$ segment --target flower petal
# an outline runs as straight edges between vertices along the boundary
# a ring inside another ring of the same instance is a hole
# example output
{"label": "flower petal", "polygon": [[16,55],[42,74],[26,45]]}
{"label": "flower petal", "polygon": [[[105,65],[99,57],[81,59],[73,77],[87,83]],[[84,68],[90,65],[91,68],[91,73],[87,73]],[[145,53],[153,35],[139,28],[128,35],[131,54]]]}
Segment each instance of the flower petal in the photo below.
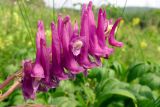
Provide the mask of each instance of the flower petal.
{"label": "flower petal", "polygon": [[33,79],[30,75],[32,71],[32,64],[31,60],[25,60],[23,66],[23,71],[24,75],[22,79],[22,89],[23,95],[25,99],[25,100],[30,99],[34,99],[35,97],[35,95],[34,90],[32,85]]}
{"label": "flower petal", "polygon": [[106,41],[104,31],[104,27],[105,19],[104,18],[102,9],[99,9],[98,18],[97,34],[98,39],[99,43],[99,44],[101,47],[102,48],[106,51],[106,57],[107,57],[111,54],[113,53],[113,49],[108,47],[106,43]]}
{"label": "flower petal", "polygon": [[81,13],[83,13],[81,19],[81,23],[80,36],[84,38],[84,43],[82,44],[84,44],[82,48],[81,47],[81,52],[78,56],[78,63],[82,66],[86,68],[92,68],[96,66],[96,64],[90,61],[89,56],[89,51],[88,53],[89,47],[89,33],[88,18],[88,13],[86,9],[84,12]]}
{"label": "flower petal", "polygon": [[63,32],[62,36],[62,40],[63,54],[63,64],[65,68],[71,72],[71,73],[76,74],[83,71],[84,70],[83,67],[79,66],[79,65],[75,59],[69,48],[70,46],[70,41],[72,36],[72,32],[73,32],[70,27],[71,27],[70,17],[69,19],[68,15],[66,18],[65,16],[64,23]]}
{"label": "flower petal", "polygon": [[61,49],[60,38],[58,36],[57,30],[54,24],[54,22],[51,23],[52,37],[52,72],[53,76],[59,79],[59,80],[63,80],[68,78],[67,74],[65,74],[64,69],[61,62]]}
{"label": "flower petal", "polygon": [[104,49],[100,47],[98,38],[96,32],[96,26],[94,16],[92,9],[92,2],[89,2],[88,8],[88,12],[89,24],[89,44],[90,42],[89,53],[92,55],[97,55],[98,56],[105,57],[108,52],[109,51],[107,51]]}
{"label": "flower petal", "polygon": [[83,38],[79,36],[78,29],[78,25],[76,21],[75,23],[73,33],[73,34],[70,41],[70,46],[71,52],[72,52],[74,56],[78,56],[80,54],[82,46],[83,46]]}
{"label": "flower petal", "polygon": [[117,27],[121,20],[121,18],[117,19],[111,30],[108,40],[109,44],[113,46],[120,47],[124,46],[123,45],[123,43],[121,42],[116,41],[114,35],[115,35],[115,31]]}
{"label": "flower petal", "polygon": [[50,53],[47,47],[46,46],[45,41],[43,40],[41,40],[41,48],[42,50],[41,54],[42,52],[41,57],[41,63],[44,70],[44,73],[45,77],[46,78],[42,79],[42,82],[40,86],[41,86],[41,90],[42,88],[42,86],[47,88],[51,88],[57,86],[55,81],[54,83],[51,78],[52,77],[51,74],[51,70],[50,57]]}
{"label": "flower petal", "polygon": [[45,78],[44,73],[44,71],[42,65],[39,63],[35,63],[33,69],[32,73],[31,74],[32,77],[43,78]]}

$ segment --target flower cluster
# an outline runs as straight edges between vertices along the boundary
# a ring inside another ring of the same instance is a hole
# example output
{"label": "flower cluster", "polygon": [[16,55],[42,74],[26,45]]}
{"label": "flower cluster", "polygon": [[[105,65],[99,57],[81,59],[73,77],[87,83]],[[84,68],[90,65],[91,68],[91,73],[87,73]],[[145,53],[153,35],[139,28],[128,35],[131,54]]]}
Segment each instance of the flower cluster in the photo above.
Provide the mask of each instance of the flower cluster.
{"label": "flower cluster", "polygon": [[25,99],[34,99],[36,92],[40,91],[47,92],[50,88],[54,88],[58,86],[58,85],[61,80],[65,80],[71,78],[75,78],[76,74],[83,73],[87,76],[87,70],[96,67],[101,66],[101,58],[108,58],[113,52],[113,48],[107,47],[106,39],[110,45],[118,47],[122,47],[123,43],[115,40],[114,36],[117,26],[120,22],[121,18],[117,19],[113,25],[112,20],[106,19],[106,12],[99,8],[97,26],[95,21],[94,16],[92,9],[92,2],[89,3],[87,7],[84,3],[82,7],[81,17],[81,21],[80,30],[76,21],[73,27],[69,15],[64,18],[58,15],[58,22],[57,27],[54,22],[51,23],[52,39],[52,44],[48,47],[46,44],[45,29],[42,21],[38,21],[38,29],[36,37],[36,59],[34,62],[30,60],[25,60],[23,63],[23,73],[22,86],[23,94]]}

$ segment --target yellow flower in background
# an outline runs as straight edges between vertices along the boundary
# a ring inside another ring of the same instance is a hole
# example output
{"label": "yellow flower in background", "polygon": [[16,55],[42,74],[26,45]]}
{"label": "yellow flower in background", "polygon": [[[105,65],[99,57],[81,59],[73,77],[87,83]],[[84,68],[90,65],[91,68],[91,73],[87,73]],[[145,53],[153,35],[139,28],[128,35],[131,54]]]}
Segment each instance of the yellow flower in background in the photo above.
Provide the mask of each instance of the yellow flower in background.
{"label": "yellow flower in background", "polygon": [[136,17],[137,18],[133,18],[132,23],[133,26],[139,25],[140,21],[140,18]]}
{"label": "yellow flower in background", "polygon": [[125,21],[122,19],[120,23],[122,25],[123,25]]}
{"label": "yellow flower in background", "polygon": [[122,51],[125,52],[126,51],[126,47],[125,44],[122,48]]}
{"label": "yellow flower in background", "polygon": [[48,28],[46,31],[46,35],[49,36],[51,35],[51,32]]}
{"label": "yellow flower in background", "polygon": [[31,46],[32,44],[32,42],[30,40],[28,43],[28,46]]}
{"label": "yellow flower in background", "polygon": [[160,52],[160,46],[158,46],[157,49],[158,52]]}
{"label": "yellow flower in background", "polygon": [[141,48],[146,48],[148,45],[145,40],[141,40],[143,41],[140,43]]}
{"label": "yellow flower in background", "polygon": [[101,62],[104,63],[105,59],[103,58],[101,58]]}

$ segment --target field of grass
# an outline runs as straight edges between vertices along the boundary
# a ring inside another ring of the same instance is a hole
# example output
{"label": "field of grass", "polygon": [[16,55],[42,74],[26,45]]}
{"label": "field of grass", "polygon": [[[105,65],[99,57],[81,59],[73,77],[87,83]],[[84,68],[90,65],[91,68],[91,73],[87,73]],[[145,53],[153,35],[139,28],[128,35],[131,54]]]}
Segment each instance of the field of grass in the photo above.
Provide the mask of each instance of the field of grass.
{"label": "field of grass", "polygon": [[[142,12],[127,12],[127,10],[122,13],[123,9],[112,7],[104,6],[102,7],[108,11],[108,17],[113,17],[114,19],[118,17],[122,17],[124,19],[120,25],[116,34],[116,38],[120,41],[123,41],[125,45],[123,48],[116,49],[115,53],[107,60],[103,60],[103,67],[90,70],[88,77],[85,77],[81,74],[77,75],[76,80],[72,80],[62,81],[59,87],[48,92],[44,93],[38,93],[35,101],[29,100],[25,102],[22,95],[21,89],[18,89],[11,94],[8,98],[0,102],[0,107],[4,107],[20,105],[26,104],[32,104],[55,105],[59,107],[128,107],[160,107],[160,47],[160,10],[153,9]],[[80,11],[76,10],[68,9],[63,8],[58,10],[54,10],[46,7],[40,2],[34,2],[34,0],[31,0],[31,2],[22,2],[23,0],[19,2],[5,2],[2,0],[0,3],[0,84],[7,78],[7,76],[12,74],[21,68],[22,60],[27,59],[35,59],[35,39],[37,28],[37,21],[41,18],[44,22],[47,36],[48,44],[50,44],[50,38],[51,34],[50,27],[50,21],[55,21],[56,22],[58,14],[63,14],[61,16],[70,15],[73,22],[76,20],[80,23]],[[2,92],[4,92],[10,87],[6,87]],[[94,8],[95,15],[98,10]]]}

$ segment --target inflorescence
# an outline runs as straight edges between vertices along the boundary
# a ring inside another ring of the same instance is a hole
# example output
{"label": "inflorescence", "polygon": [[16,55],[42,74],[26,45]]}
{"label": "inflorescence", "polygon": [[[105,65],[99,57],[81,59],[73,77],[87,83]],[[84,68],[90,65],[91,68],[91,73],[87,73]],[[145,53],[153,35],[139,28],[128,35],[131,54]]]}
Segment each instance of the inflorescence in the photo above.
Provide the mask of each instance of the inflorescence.
{"label": "inflorescence", "polygon": [[69,15],[64,18],[58,15],[58,22],[57,27],[54,22],[51,23],[52,39],[51,47],[46,45],[46,37],[43,22],[38,20],[38,30],[36,36],[36,57],[35,61],[27,60],[23,61],[23,69],[22,88],[23,94],[25,99],[34,99],[37,91],[47,92],[51,88],[56,88],[61,80],[71,79],[75,78],[76,74],[83,73],[87,76],[87,69],[91,69],[95,67],[98,67],[102,65],[101,58],[108,58],[113,52],[113,48],[107,47],[106,39],[110,45],[117,47],[122,47],[124,43],[116,41],[114,36],[117,27],[120,22],[121,18],[117,19],[113,25],[112,19],[106,19],[106,12],[99,8],[97,26],[95,21],[94,16],[92,9],[92,2],[89,2],[88,7],[84,4],[82,5],[81,18],[80,31],[76,21],[73,27]]}

